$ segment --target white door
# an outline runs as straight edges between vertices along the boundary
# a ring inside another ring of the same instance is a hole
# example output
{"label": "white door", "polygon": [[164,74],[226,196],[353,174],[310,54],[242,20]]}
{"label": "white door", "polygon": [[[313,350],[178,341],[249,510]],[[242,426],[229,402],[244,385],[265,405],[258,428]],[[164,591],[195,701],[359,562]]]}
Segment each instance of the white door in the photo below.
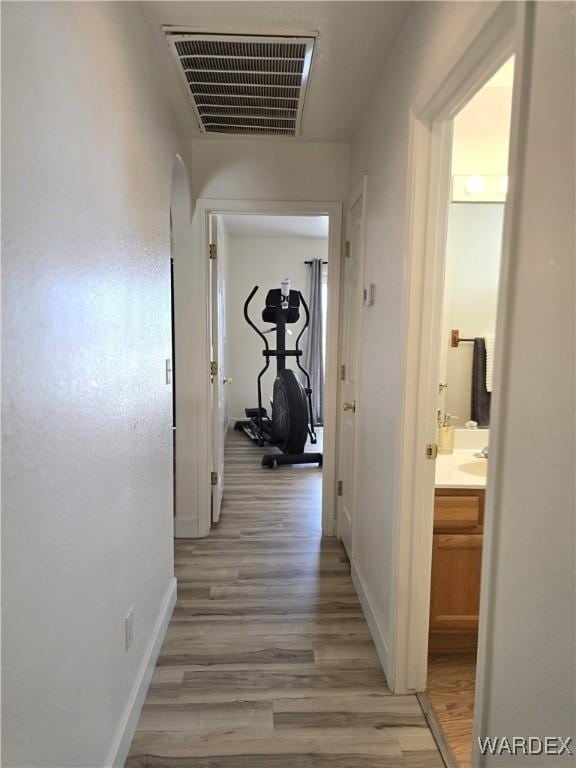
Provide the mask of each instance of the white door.
{"label": "white door", "polygon": [[226,380],[224,371],[225,359],[224,351],[225,343],[225,300],[222,269],[222,259],[223,249],[220,224],[215,217],[211,217],[211,244],[216,246],[215,252],[211,249],[210,265],[211,269],[211,354],[212,368],[211,372],[212,388],[212,523],[218,522],[222,505],[224,465],[224,445],[227,422],[227,411],[225,403],[224,388]]}
{"label": "white door", "polygon": [[342,540],[348,555],[352,560],[352,535],[356,493],[356,413],[358,406],[359,374],[359,351],[361,343],[361,322],[362,318],[365,184],[365,180],[351,198],[348,211],[348,244],[342,272],[343,284],[342,330],[340,352],[340,374],[339,463],[337,509],[337,519],[338,535]]}

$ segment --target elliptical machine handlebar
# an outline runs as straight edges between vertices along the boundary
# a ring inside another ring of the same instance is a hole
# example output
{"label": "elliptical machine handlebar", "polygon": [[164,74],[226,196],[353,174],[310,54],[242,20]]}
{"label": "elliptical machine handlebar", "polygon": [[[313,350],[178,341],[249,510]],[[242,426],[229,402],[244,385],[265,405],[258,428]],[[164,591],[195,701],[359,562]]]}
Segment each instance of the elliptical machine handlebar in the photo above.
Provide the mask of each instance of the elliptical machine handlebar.
{"label": "elliptical machine handlebar", "polygon": [[[270,348],[266,337],[250,318],[248,310],[251,301],[260,288],[256,284],[244,303],[244,316],[246,321],[260,337],[263,341],[265,346],[265,352],[268,353]],[[256,418],[260,433],[261,435],[263,430],[262,411],[262,388],[261,381],[263,376],[269,368],[270,362],[270,358],[267,353],[265,356],[266,360],[265,365],[258,375],[257,380],[258,413]]]}
{"label": "elliptical machine handlebar", "polygon": [[249,305],[255,295],[259,289],[259,285],[256,285],[251,292],[247,298],[244,304],[244,316],[246,321],[255,331],[261,338],[264,342],[266,350],[269,351],[269,346],[268,341],[265,336],[260,330],[254,323],[251,319],[248,312]]}

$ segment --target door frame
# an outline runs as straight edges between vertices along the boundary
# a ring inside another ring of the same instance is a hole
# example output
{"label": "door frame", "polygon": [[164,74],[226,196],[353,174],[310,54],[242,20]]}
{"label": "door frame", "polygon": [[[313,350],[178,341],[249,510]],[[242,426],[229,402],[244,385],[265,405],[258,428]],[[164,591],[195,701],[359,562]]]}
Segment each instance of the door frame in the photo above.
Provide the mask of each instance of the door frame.
{"label": "door frame", "polygon": [[[364,174],[352,192],[347,202],[345,227],[347,248],[351,246],[351,211],[360,200],[362,205],[361,226],[360,282],[360,287],[364,286],[366,245],[366,200],[368,181],[368,176]],[[358,496],[357,477],[358,454],[359,450],[358,427],[356,423],[352,453],[354,468],[353,516],[351,523],[351,550],[348,554],[352,563],[354,556],[354,548],[355,530],[357,526],[357,500]],[[358,308],[359,314],[357,352],[355,360],[356,400],[356,408],[361,407],[360,401],[361,381],[361,365],[363,341],[363,322],[364,318],[363,305]],[[337,411],[338,430],[337,435],[337,447],[339,450],[340,440],[341,417],[340,404],[341,396],[340,389],[341,385],[340,376],[338,376]],[[338,348],[338,365],[342,365],[344,348],[344,319],[342,319],[339,335]],[[336,496],[335,514],[336,524],[336,531],[338,538],[342,539],[338,516],[338,496]],[[348,288],[342,280],[340,297],[341,307],[344,306],[344,293]],[[339,475],[340,469],[339,463],[336,468]],[[338,453],[338,462],[341,457]]]}
{"label": "door frame", "polygon": [[[404,394],[397,443],[400,447],[400,466],[398,544],[396,553],[394,593],[395,635],[390,685],[395,693],[419,692],[426,690],[432,547],[435,462],[426,459],[426,444],[436,442],[436,415],[448,207],[449,201],[452,131],[452,119],[510,56],[515,55],[514,93],[518,92],[518,83],[522,45],[518,30],[524,11],[524,3],[501,3],[482,6],[438,70],[431,73],[429,85],[414,103],[410,114],[407,235],[408,253],[407,308],[404,323]],[[504,246],[502,255],[497,334],[505,339],[506,314],[500,305],[506,293],[508,256]],[[492,512],[490,475],[486,498],[485,523],[489,528]],[[512,161],[507,205],[509,209],[516,175]],[[517,126],[513,123],[518,101],[514,95],[511,146],[517,141]],[[497,434],[498,426],[496,413],[490,431]],[[504,238],[508,226],[506,213]],[[488,569],[483,569],[483,582]]]}
{"label": "door frame", "polygon": [[[210,260],[210,345],[211,351],[210,362],[216,364],[216,372],[213,376],[211,371],[212,385],[210,389],[211,397],[212,430],[211,437],[212,463],[212,471],[216,471],[216,481],[213,485],[211,477],[211,524],[215,524],[220,517],[223,493],[224,434],[222,434],[222,415],[220,409],[224,387],[223,372],[224,360],[220,353],[223,348],[222,338],[226,330],[220,322],[220,290],[222,282],[221,259]],[[220,240],[221,222],[217,217],[210,218],[209,237],[210,246],[216,246],[218,253]],[[225,295],[221,300],[225,303]],[[214,406],[218,402],[218,410]],[[217,505],[217,515],[216,510],[215,501]]]}
{"label": "door frame", "polygon": [[210,215],[232,214],[303,216],[329,216],[328,261],[328,296],[326,365],[325,378],[325,405],[323,459],[322,534],[331,537],[335,532],[337,447],[336,439],[337,421],[338,363],[340,280],[340,265],[342,246],[342,204],[337,202],[270,201],[198,198],[193,219],[195,251],[200,261],[204,262],[204,278],[194,288],[194,300],[201,307],[205,307],[205,332],[202,347],[199,351],[197,375],[201,381],[197,414],[198,439],[191,457],[192,466],[198,466],[198,477],[203,479],[199,490],[197,516],[199,537],[208,536],[211,527],[210,488],[212,423],[211,404],[209,319],[210,315],[209,225]]}

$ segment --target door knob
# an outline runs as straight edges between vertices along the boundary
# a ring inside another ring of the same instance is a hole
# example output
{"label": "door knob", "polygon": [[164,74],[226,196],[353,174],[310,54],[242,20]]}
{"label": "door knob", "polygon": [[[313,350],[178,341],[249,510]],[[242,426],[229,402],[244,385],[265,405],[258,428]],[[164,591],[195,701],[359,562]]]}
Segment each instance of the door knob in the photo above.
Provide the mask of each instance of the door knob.
{"label": "door knob", "polygon": [[357,402],[354,401],[350,402],[344,402],[343,405],[343,410],[346,411],[350,411],[355,412],[356,408],[356,403]]}
{"label": "door knob", "polygon": [[232,383],[232,378],[227,377],[223,377],[222,382],[224,384],[228,384]]}

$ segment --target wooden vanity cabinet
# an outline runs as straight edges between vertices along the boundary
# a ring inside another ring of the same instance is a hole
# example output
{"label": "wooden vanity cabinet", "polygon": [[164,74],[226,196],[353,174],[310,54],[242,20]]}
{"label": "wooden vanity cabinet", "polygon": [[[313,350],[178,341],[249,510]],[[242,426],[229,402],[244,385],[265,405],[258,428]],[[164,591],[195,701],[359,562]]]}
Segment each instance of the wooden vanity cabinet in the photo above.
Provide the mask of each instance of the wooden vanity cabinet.
{"label": "wooden vanity cabinet", "polygon": [[429,652],[468,652],[476,649],[477,644],[484,509],[485,490],[437,489],[435,496],[430,618]]}

